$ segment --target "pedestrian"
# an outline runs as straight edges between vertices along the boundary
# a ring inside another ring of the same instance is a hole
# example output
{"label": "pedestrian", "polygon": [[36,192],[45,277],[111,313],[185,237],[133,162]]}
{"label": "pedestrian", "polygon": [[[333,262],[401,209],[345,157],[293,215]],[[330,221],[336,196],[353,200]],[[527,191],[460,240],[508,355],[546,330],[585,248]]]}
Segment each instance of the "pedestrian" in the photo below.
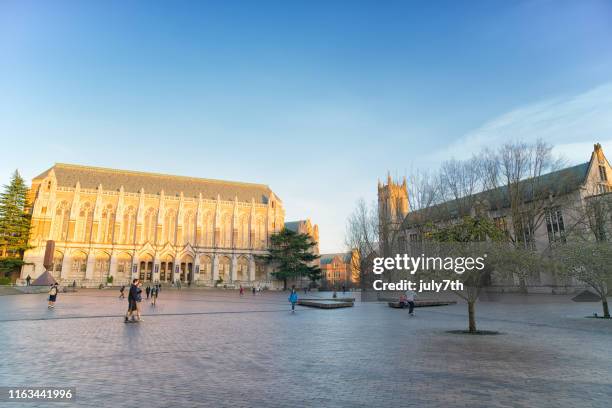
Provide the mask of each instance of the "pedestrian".
{"label": "pedestrian", "polygon": [[139,323],[140,322],[144,321],[141,317],[141,305],[140,307],[142,300],[142,288],[141,290],[142,283],[139,281],[137,285],[136,300],[136,312]]}
{"label": "pedestrian", "polygon": [[345,294],[346,290],[346,289],[345,285],[342,285],[342,290],[343,296]]}
{"label": "pedestrian", "polygon": [[252,295],[255,296],[256,294],[256,288],[254,285],[252,288]]}
{"label": "pedestrian", "polygon": [[162,285],[160,284],[157,285],[158,289],[158,292],[161,292],[162,288]]}
{"label": "pedestrian", "polygon": [[152,288],[151,292],[151,296],[152,302],[151,301],[152,306],[156,306],[156,302],[158,295],[158,290],[157,286],[156,286]]}
{"label": "pedestrian", "polygon": [[120,293],[119,297],[120,299],[124,299],[125,298],[124,294],[125,290],[125,285],[122,285],[120,289]]}
{"label": "pedestrian", "polygon": [[146,293],[146,297],[148,300],[150,295],[151,289],[149,285],[148,284],[145,291]]}
{"label": "pedestrian", "polygon": [[332,299],[336,299],[337,297],[337,293],[336,289],[334,289],[332,297],[334,298]]}
{"label": "pedestrian", "polygon": [[130,286],[128,294],[128,309],[125,316],[125,323],[130,322],[130,319],[135,322],[134,315],[138,313],[137,304],[138,290],[139,278],[134,278]]}
{"label": "pedestrian", "polygon": [[307,287],[304,287],[303,290],[304,290],[304,294],[308,293],[307,292]]}
{"label": "pedestrian", "polygon": [[49,292],[48,307],[50,309],[54,308],[55,303],[57,298],[58,290],[58,284],[54,283],[50,288]]}
{"label": "pedestrian", "polygon": [[406,290],[405,295],[405,300],[409,307],[409,314],[410,316],[414,316],[414,312],[413,312],[415,304],[416,293],[414,291],[410,290]]}
{"label": "pedestrian", "polygon": [[240,285],[239,292],[240,296],[243,296],[244,294],[244,289],[242,285]]}
{"label": "pedestrian", "polygon": [[26,285],[29,286],[30,286],[31,278],[31,276],[29,275],[27,275],[26,280]]}
{"label": "pedestrian", "polygon": [[73,284],[72,285],[74,291],[76,288],[76,280],[73,280]]}
{"label": "pedestrian", "polygon": [[295,306],[298,300],[298,296],[297,292],[293,287],[292,289],[288,299],[291,304],[291,312],[294,313],[295,311]]}

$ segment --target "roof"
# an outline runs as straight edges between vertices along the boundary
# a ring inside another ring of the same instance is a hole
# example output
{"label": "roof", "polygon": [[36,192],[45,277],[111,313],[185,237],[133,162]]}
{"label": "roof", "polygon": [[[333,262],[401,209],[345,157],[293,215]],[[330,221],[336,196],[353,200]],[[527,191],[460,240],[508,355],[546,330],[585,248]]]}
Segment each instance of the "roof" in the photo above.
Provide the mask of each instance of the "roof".
{"label": "roof", "polygon": [[339,257],[346,263],[350,262],[352,256],[351,252],[347,252],[343,253],[337,253],[325,254],[321,254],[319,259],[321,265],[325,265],[331,263],[335,257]]}
{"label": "roof", "polygon": [[[557,196],[570,193],[579,189],[587,177],[590,162],[584,163],[521,181],[524,199],[527,203],[535,198],[540,198],[550,193]],[[452,200],[426,208],[410,212],[405,218],[404,223],[417,223],[422,220],[436,221],[446,217],[450,213],[451,217],[456,217],[468,214],[471,208],[464,208],[464,201],[486,203],[491,211],[503,208],[509,208],[510,204],[506,186],[502,186],[495,189],[484,191],[473,195],[461,200]]]}
{"label": "roof", "polygon": [[201,192],[203,198],[210,199],[216,199],[219,194],[221,199],[230,201],[237,197],[239,201],[250,202],[252,198],[257,203],[267,204],[272,193],[271,189],[267,185],[190,177],[115,169],[69,164],[57,163],[55,165],[33,179],[34,180],[45,178],[51,170],[53,170],[59,186],[68,187],[74,187],[78,181],[82,188],[95,189],[101,184],[105,190],[111,190],[118,191],[122,186],[126,192],[138,193],[142,187],[146,193],[158,194],[163,190],[167,196],[178,196],[181,192],[187,197],[198,197]]}
{"label": "roof", "polygon": [[300,220],[296,221],[291,221],[285,222],[285,228],[292,231],[297,232],[298,232],[300,224],[306,222],[306,220]]}

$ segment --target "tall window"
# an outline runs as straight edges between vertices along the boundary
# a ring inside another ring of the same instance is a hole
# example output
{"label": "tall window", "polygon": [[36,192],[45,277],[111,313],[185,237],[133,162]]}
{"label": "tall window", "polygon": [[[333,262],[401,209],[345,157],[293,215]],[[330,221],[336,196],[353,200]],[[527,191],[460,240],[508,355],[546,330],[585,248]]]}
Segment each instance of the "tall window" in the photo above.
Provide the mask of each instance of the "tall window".
{"label": "tall window", "polygon": [[606,170],[605,166],[601,165],[599,165],[599,170],[600,180],[605,182],[608,180],[607,177]]}
{"label": "tall window", "polygon": [[258,217],[256,221],[255,226],[255,241],[256,241],[254,245],[258,248],[262,248],[265,247],[266,241],[266,230],[264,221],[262,217]]}
{"label": "tall window", "polygon": [[186,213],[184,217],[183,224],[184,231],[183,234],[184,240],[184,244],[190,243],[193,244],[195,243],[195,217],[193,211],[189,210]]}
{"label": "tall window", "polygon": [[243,214],[240,218],[238,228],[238,245],[243,248],[249,248],[249,218],[248,214]]}
{"label": "tall window", "polygon": [[101,242],[106,243],[111,243],[113,238],[114,225],[115,221],[115,215],[113,211],[112,205],[109,204],[103,209],[101,221],[101,225],[100,238]]}
{"label": "tall window", "polygon": [[221,240],[220,247],[231,247],[232,235],[232,220],[230,215],[226,213],[222,216],[221,225]]}
{"label": "tall window", "polygon": [[122,242],[126,244],[133,242],[134,235],[135,221],[135,209],[131,206],[125,210],[123,218],[123,235]]}
{"label": "tall window", "polygon": [[176,225],[176,213],[174,209],[167,209],[164,222],[164,233],[165,231],[164,241],[173,244],[175,243]]}
{"label": "tall window", "polygon": [[87,202],[82,205],[79,213],[79,217],[78,222],[79,240],[85,242],[89,242],[91,238],[91,234],[93,222],[93,209],[90,203]]}
{"label": "tall window", "polygon": [[559,241],[564,242],[566,240],[565,236],[564,223],[562,214],[559,209],[549,209],[546,213],[545,218],[546,222],[549,241],[551,243]]}
{"label": "tall window", "polygon": [[144,231],[145,241],[154,242],[155,238],[156,220],[156,210],[153,208],[149,208],[145,214],[144,225]]}
{"label": "tall window", "polygon": [[56,241],[65,241],[67,238],[67,234],[68,228],[70,211],[67,201],[62,201],[57,207],[55,217],[54,232],[53,236]]}
{"label": "tall window", "polygon": [[206,212],[203,217],[202,230],[202,236],[201,238],[203,246],[213,246],[213,218],[210,212]]}

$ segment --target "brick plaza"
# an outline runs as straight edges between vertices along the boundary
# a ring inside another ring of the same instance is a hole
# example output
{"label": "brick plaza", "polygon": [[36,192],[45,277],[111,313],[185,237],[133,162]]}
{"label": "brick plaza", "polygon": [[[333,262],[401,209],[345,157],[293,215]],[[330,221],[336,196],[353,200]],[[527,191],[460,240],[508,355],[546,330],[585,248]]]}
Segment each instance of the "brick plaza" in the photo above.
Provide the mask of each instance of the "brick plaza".
{"label": "brick plaza", "polygon": [[445,331],[466,328],[466,305],[417,309],[417,316],[411,319],[405,310],[390,309],[381,303],[357,302],[354,308],[327,310],[300,308],[292,316],[285,293],[265,292],[254,297],[249,293],[240,298],[237,291],[193,290],[162,290],[156,309],[144,302],[144,323],[124,325],[122,318],[127,301],[118,299],[116,290],[83,290],[76,293],[60,294],[55,311],[46,310],[46,295],[0,296],[0,345],[4,355],[0,370],[0,386],[76,386],[78,399],[73,403],[31,403],[6,405],[32,407],[39,406],[252,407],[399,407],[408,406],[431,407],[609,407],[612,402],[612,321],[583,317],[601,309],[598,303],[575,303],[563,296],[509,296],[488,300],[477,305],[478,328],[503,332],[495,336],[471,336],[450,334]]}

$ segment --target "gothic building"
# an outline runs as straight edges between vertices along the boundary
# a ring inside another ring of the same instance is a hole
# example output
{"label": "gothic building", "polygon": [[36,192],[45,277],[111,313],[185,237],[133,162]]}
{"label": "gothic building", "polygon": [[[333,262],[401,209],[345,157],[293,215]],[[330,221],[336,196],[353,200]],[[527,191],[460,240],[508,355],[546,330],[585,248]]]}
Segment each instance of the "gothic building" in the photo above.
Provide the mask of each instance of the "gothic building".
{"label": "gothic building", "polygon": [[[595,144],[589,161],[540,176],[525,182],[545,188],[542,194],[525,189],[533,197],[523,197],[527,201],[543,201],[532,206],[541,212],[537,215],[541,222],[533,225],[524,225],[520,234],[514,234],[526,247],[542,252],[548,250],[553,243],[563,243],[579,237],[588,237],[600,241],[612,241],[612,169],[600,144]],[[385,241],[381,236],[381,242],[393,242],[391,250],[409,253],[412,246],[418,247],[428,223],[441,224],[452,223],[467,215],[486,214],[503,230],[510,234],[515,224],[504,187],[475,194],[463,201],[451,201],[410,212],[406,182],[394,183],[389,176],[387,185],[378,184],[378,194],[380,230],[387,233]],[[574,290],[579,283],[562,281],[548,272],[541,272],[538,276],[534,276],[528,284],[531,291],[560,293]],[[491,282],[492,289],[507,291],[516,289],[519,281],[515,280],[495,280]],[[603,208],[603,211],[592,212],[589,208]]]}
{"label": "gothic building", "polygon": [[32,180],[30,196],[32,216],[31,249],[26,252],[21,277],[37,277],[44,271],[43,260],[46,241],[56,241],[52,274],[60,282],[94,287],[112,278],[114,284],[125,284],[134,277],[153,282],[189,282],[199,285],[232,284],[274,286],[269,269],[255,257],[266,253],[271,235],[284,227],[284,211],[282,202],[267,185],[176,176],[66,164],[57,164]]}

